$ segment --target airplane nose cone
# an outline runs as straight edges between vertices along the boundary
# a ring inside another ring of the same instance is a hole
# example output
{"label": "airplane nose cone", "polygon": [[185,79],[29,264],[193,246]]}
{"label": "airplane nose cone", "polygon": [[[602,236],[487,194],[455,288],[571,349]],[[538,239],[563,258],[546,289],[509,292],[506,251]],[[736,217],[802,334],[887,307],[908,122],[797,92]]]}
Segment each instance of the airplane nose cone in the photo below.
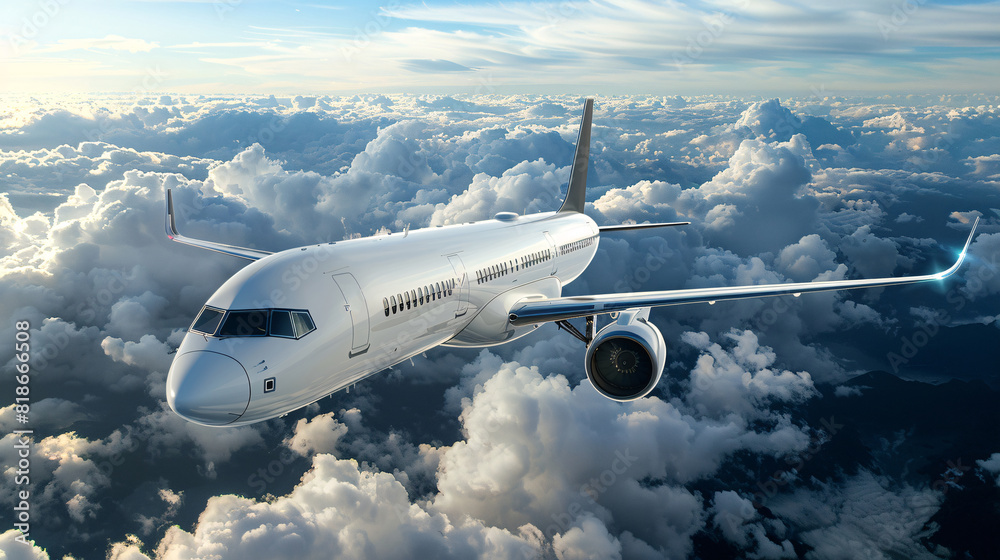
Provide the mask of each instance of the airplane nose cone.
{"label": "airplane nose cone", "polygon": [[241,364],[235,359],[223,354],[207,351],[193,351],[177,356],[170,367],[166,384],[168,404],[177,414],[195,423],[213,426],[223,426],[236,421],[247,409],[250,397],[249,378]]}

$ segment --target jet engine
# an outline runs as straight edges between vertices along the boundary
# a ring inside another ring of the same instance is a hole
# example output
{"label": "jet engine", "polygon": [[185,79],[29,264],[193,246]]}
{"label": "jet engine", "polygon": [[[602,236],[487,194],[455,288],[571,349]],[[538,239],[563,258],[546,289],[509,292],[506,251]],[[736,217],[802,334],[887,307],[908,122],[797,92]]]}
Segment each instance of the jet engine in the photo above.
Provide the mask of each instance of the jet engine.
{"label": "jet engine", "polygon": [[653,390],[661,377],[667,355],[665,342],[659,330],[648,321],[649,307],[632,309],[621,312],[614,322],[601,329],[588,347],[585,358],[585,368],[589,379],[598,392],[610,399],[621,402],[631,401],[645,396]]}

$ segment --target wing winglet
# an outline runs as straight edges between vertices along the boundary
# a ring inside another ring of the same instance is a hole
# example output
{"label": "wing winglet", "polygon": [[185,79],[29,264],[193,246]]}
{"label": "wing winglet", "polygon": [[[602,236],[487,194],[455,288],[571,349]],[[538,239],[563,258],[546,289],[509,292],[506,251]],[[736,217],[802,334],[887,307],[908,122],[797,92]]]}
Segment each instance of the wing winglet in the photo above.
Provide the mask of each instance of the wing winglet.
{"label": "wing winglet", "polygon": [[185,237],[177,232],[175,216],[173,205],[171,189],[167,189],[166,198],[165,230],[168,238],[174,241],[200,248],[250,260],[257,260],[274,253],[265,251]]}
{"label": "wing winglet", "polygon": [[973,224],[968,238],[957,260],[950,268],[933,275],[940,279],[943,279],[948,277],[955,273],[960,267],[966,258],[968,250],[976,231],[980,218],[977,216]]}

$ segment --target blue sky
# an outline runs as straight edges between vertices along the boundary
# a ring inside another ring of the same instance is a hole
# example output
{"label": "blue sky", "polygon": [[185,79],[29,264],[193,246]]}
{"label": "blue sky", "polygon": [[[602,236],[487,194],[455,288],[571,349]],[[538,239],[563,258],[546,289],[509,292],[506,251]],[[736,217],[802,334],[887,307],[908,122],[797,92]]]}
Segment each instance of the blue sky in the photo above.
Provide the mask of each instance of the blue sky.
{"label": "blue sky", "polygon": [[809,0],[720,0],[660,2],[619,0],[486,3],[441,1],[414,3],[403,0],[343,3],[237,0],[132,1],[35,0],[6,6],[0,20],[0,92],[122,91],[199,93],[504,92],[579,93],[755,93],[793,95],[826,94],[995,91],[999,84],[1000,3],[854,0],[831,4]]}

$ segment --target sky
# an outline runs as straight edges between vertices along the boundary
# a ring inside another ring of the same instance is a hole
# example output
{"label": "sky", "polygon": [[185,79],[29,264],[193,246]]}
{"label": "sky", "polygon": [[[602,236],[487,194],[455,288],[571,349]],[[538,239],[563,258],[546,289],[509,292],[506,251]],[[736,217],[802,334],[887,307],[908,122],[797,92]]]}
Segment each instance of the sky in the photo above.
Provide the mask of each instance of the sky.
{"label": "sky", "polygon": [[0,93],[85,92],[273,93],[448,92],[723,94],[803,95],[818,91],[835,93],[945,93],[995,91],[1000,84],[998,57],[1000,5],[996,2],[912,0],[825,2],[798,0],[709,0],[702,2],[623,0],[536,2],[264,2],[253,0],[34,0],[8,4],[0,18]]}
{"label": "sky", "polygon": [[[1000,420],[995,341],[1000,323],[1000,97],[997,93],[997,2],[846,2],[836,8],[805,2],[382,4],[40,0],[7,5],[0,16],[0,296],[0,341],[15,340],[17,320],[31,323],[31,481],[15,483],[17,410],[0,398],[0,519],[9,520],[18,489],[31,491],[31,546],[17,542],[18,530],[0,525],[0,558],[61,559],[450,558],[569,559],[1000,557]],[[596,97],[586,212],[599,223],[690,221],[690,226],[602,236],[593,263],[564,295],[926,274],[952,264],[976,216],[982,219],[966,265],[944,283],[655,309],[649,317],[668,343],[667,365],[657,390],[637,402],[617,403],[600,397],[585,378],[582,344],[550,325],[509,344],[483,349],[436,348],[285,417],[229,430],[197,426],[174,415],[165,402],[165,375],[194,316],[214,291],[246,262],[171,242],[162,233],[166,188],[172,188],[180,226],[185,235],[271,251],[371,234],[556,209],[565,189],[585,95]],[[14,395],[14,357],[0,354],[0,395]]]}

